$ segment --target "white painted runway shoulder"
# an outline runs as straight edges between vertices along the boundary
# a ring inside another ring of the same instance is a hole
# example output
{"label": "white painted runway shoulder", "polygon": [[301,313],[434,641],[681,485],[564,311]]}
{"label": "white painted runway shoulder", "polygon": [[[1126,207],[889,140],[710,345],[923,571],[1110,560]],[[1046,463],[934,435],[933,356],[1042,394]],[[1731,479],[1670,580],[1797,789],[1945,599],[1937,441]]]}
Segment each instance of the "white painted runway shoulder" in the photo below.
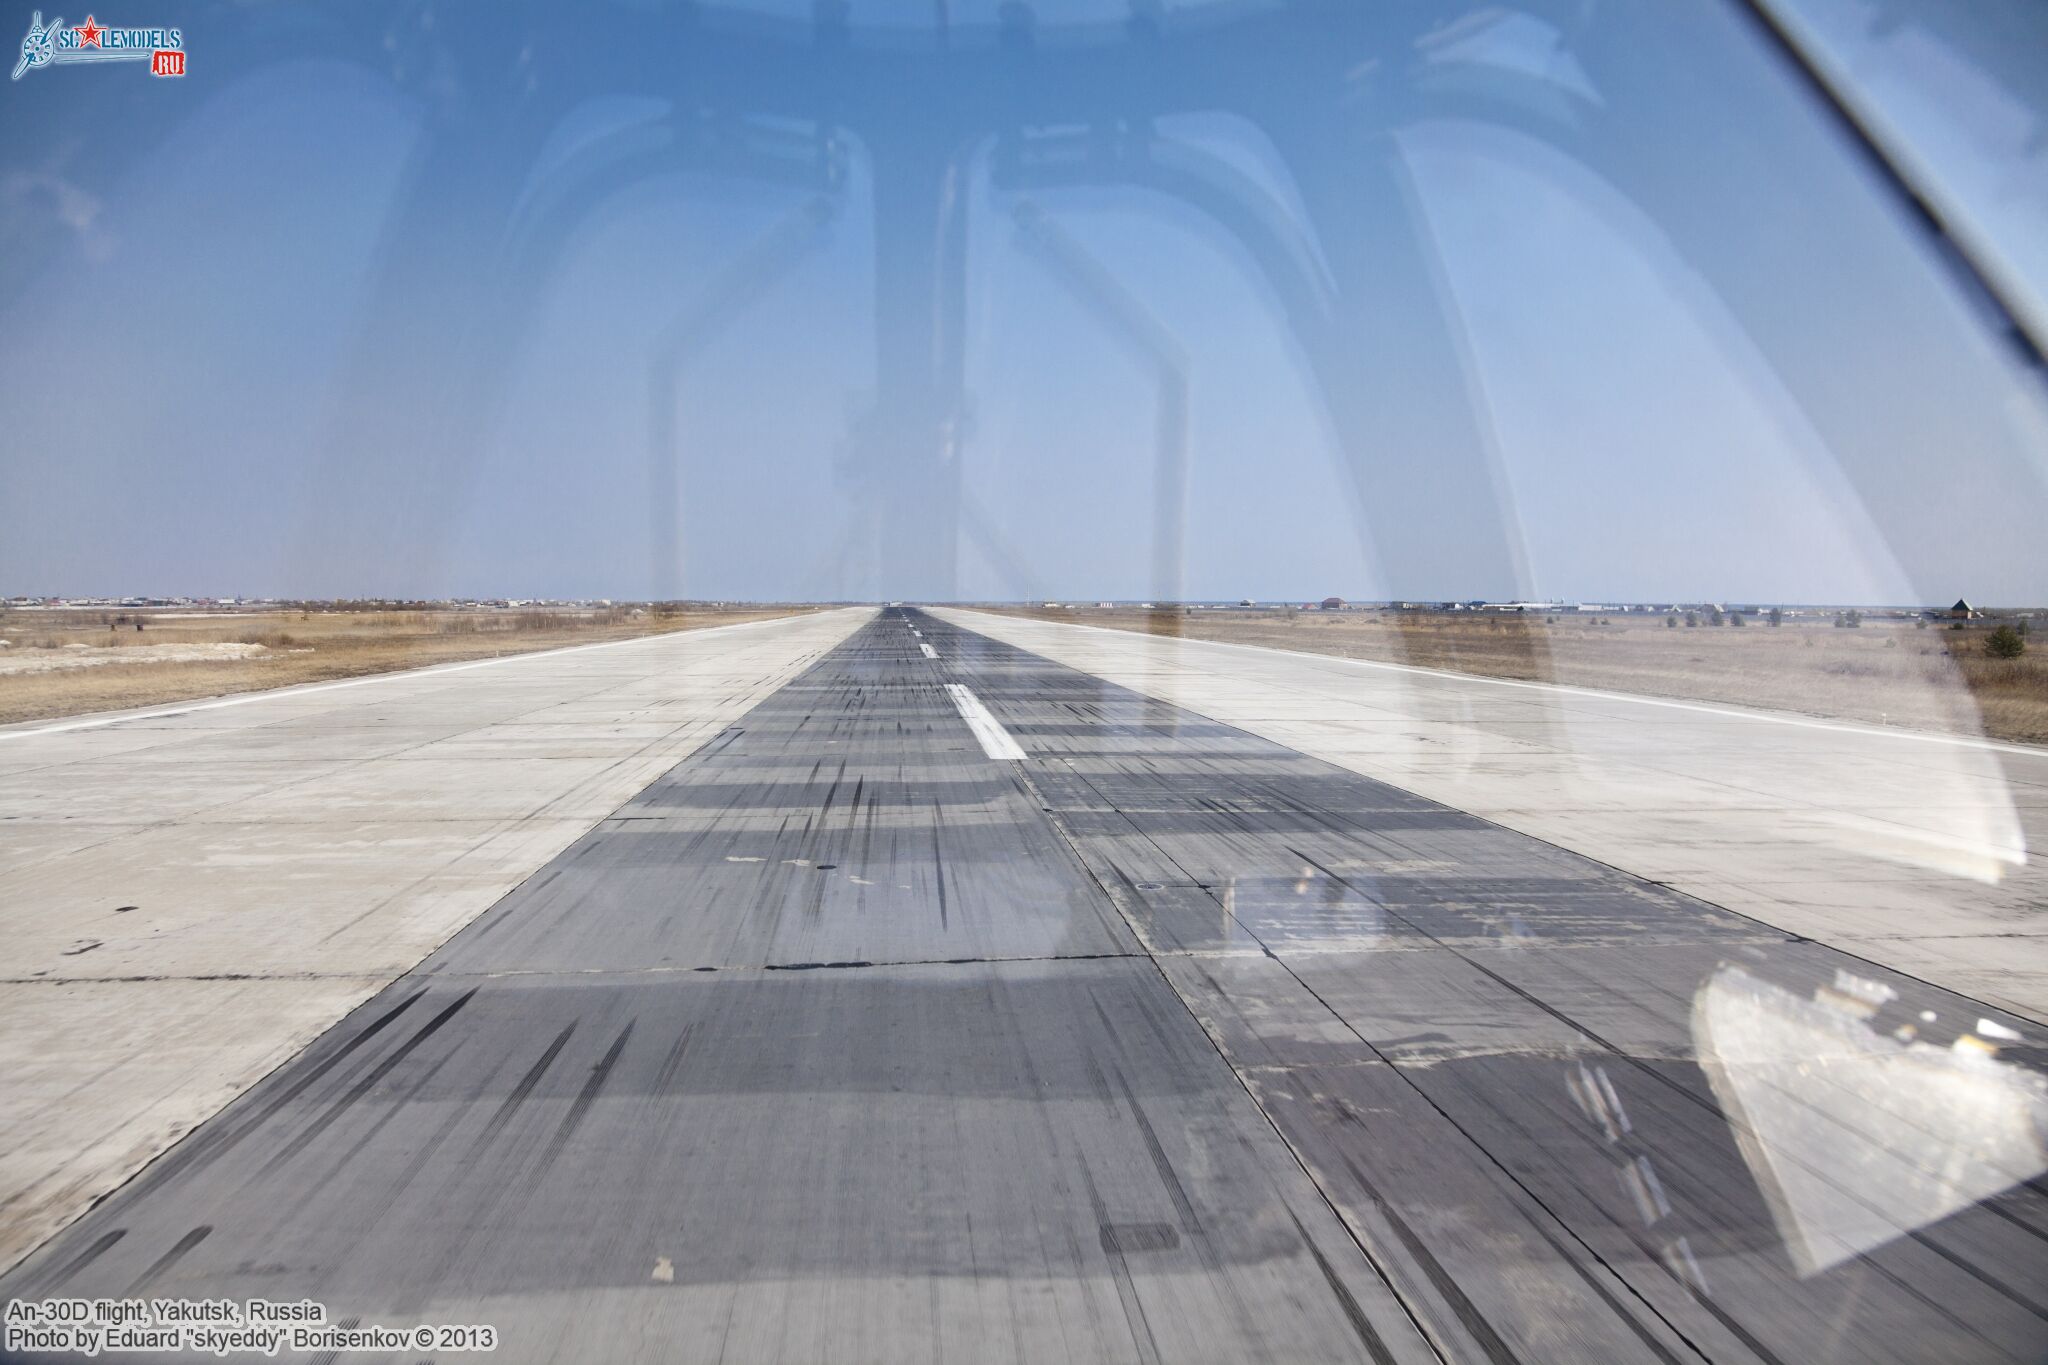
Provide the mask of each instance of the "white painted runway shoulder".
{"label": "white painted runway shoulder", "polygon": [[0,933],[9,948],[0,990],[0,1267],[5,1267],[441,943],[626,800],[872,618],[871,610],[847,609],[0,730]]}
{"label": "white painted runway shoulder", "polygon": [[1774,925],[2048,1022],[2048,876],[2027,851],[2048,841],[2048,750],[1719,705],[1512,680],[948,609],[933,613],[952,623],[1570,849]]}

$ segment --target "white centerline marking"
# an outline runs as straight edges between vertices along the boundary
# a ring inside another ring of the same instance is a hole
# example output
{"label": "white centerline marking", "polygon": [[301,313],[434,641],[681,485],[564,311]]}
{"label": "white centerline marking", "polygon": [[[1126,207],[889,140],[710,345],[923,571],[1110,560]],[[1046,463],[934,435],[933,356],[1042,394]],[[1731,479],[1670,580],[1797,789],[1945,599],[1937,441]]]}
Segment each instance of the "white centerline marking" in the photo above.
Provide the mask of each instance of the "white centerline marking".
{"label": "white centerline marking", "polygon": [[982,702],[964,685],[947,683],[946,689],[957,710],[967,723],[989,758],[999,760],[1022,760],[1028,756],[988,711]]}
{"label": "white centerline marking", "polygon": [[937,659],[936,653],[932,646],[928,643],[920,642],[919,647],[924,657],[928,659]]}

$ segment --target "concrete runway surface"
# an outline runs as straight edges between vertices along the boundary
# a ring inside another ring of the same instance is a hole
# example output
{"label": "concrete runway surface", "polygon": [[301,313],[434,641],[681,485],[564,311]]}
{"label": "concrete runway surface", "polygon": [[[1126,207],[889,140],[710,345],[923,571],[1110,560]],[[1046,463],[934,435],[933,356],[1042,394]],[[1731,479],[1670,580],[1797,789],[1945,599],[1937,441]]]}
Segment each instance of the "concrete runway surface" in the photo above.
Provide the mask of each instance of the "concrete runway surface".
{"label": "concrete runway surface", "polygon": [[1833,720],[1825,717],[1505,679],[949,608],[935,614],[967,629],[1677,889],[1714,904],[2048,1024],[2048,862],[2026,851],[2048,847],[2048,749]]}
{"label": "concrete runway surface", "polygon": [[502,1360],[971,1361],[2033,1361],[2048,1351],[2048,1207],[2040,1181],[2048,1105],[2036,1024],[1894,970],[909,609],[880,614],[632,798],[433,953],[39,1249],[0,1284],[0,1296],[312,1297],[359,1323],[491,1323]]}
{"label": "concrete runway surface", "polygon": [[0,727],[0,1169],[0,1273],[446,941],[615,809],[873,618],[873,610],[848,608],[26,726]]}

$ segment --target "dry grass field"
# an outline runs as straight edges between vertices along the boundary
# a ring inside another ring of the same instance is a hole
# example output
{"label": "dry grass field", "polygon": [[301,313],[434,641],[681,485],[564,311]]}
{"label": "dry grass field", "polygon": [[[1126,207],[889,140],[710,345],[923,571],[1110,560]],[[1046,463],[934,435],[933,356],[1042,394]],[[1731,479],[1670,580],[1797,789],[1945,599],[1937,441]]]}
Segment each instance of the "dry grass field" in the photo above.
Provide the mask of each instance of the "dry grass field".
{"label": "dry grass field", "polygon": [[787,615],[800,608],[610,608],[357,610],[311,605],[301,608],[235,611],[166,609],[0,610],[0,724],[162,703]]}
{"label": "dry grass field", "polygon": [[1964,630],[1867,614],[1858,628],[1837,627],[1829,614],[1788,616],[1779,628],[1754,615],[1743,625],[1667,625],[1661,616],[1616,613],[1607,616],[1420,612],[1029,607],[1007,610],[1045,619],[1415,665],[1495,677],[1538,680],[1626,692],[1772,708],[1824,716],[2038,743],[2048,742],[2048,632],[2037,627],[2021,659],[1990,658],[1984,641],[1997,622],[1973,622]]}

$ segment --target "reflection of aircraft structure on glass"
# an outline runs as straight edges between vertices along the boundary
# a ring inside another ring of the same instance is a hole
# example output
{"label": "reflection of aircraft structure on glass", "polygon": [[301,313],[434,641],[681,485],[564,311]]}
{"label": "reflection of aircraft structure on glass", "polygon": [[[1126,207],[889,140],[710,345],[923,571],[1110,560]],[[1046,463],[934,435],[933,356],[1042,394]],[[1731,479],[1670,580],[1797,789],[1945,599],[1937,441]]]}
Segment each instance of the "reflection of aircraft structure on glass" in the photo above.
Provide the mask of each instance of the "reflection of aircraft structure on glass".
{"label": "reflection of aircraft structure on glass", "polygon": [[[2033,1360],[2048,1328],[2044,1121],[2043,749],[1983,737],[2048,736],[2048,709],[1880,708],[1962,678],[1971,617],[1879,606],[2039,588],[2022,544],[2042,520],[2048,421],[2029,294],[1990,299],[1978,248],[1829,104],[1761,9],[1835,0],[1708,0],[1645,19],[1639,0],[943,1],[908,20],[879,1],[650,4],[578,15],[459,2],[221,14],[180,120],[90,84],[36,114],[94,129],[108,156],[61,151],[32,194],[89,201],[136,129],[171,124],[161,180],[105,209],[210,298],[103,371],[137,399],[193,362],[220,418],[204,439],[32,408],[0,491],[49,484],[15,526],[66,502],[65,463],[188,481],[225,445],[217,489],[310,460],[313,488],[278,477],[276,549],[354,590],[413,592],[487,571],[620,594],[576,609],[613,639],[448,667],[11,728],[24,868],[0,867],[30,948],[11,995],[27,1084],[0,1243],[9,1294],[303,1293],[350,1315],[501,1325],[508,1353],[898,1359],[937,1354],[1097,1360]],[[92,369],[139,273],[125,255],[94,294],[53,289],[51,370]],[[755,610],[769,596],[953,598],[995,581],[1033,607]],[[713,592],[764,618],[684,635],[696,612],[622,599]],[[1792,592],[1817,581],[1926,591],[1846,598],[1833,624]],[[438,620],[557,623],[509,596]],[[1557,548],[1585,573],[1631,594],[1565,601]],[[302,327],[309,341],[267,382],[244,362]],[[1803,661],[1745,692],[1757,645]],[[289,174],[340,146],[322,199]],[[280,214],[245,238],[222,232],[223,207]],[[1833,678],[1887,680],[1831,709]],[[260,382],[282,416],[242,426]],[[1575,643],[1611,673],[1572,677]]]}
{"label": "reflection of aircraft structure on glass", "polygon": [[[1081,23],[1021,2],[953,23],[944,4],[924,24],[872,23],[861,8],[824,2],[797,16],[702,4],[594,14],[568,43],[540,14],[441,6],[362,17],[242,14],[208,40],[266,56],[355,54],[426,103],[424,145],[394,223],[353,366],[374,391],[431,396],[350,411],[330,438],[339,503],[378,498],[379,515],[337,516],[335,534],[412,545],[405,527],[379,527],[389,486],[414,490],[401,516],[428,524],[463,488],[538,277],[600,204],[652,176],[679,171],[775,184],[817,199],[798,219],[819,222],[846,193],[848,158],[865,159],[874,237],[874,404],[855,430],[843,469],[893,594],[956,595],[958,538],[993,534],[961,501],[968,184],[979,176],[1056,224],[1063,192],[1114,187],[1198,218],[1223,235],[1272,300],[1325,415],[1358,523],[1397,591],[1421,545],[1451,537],[1490,582],[1523,582],[1515,523],[1497,468],[1488,407],[1398,140],[1403,130],[1434,119],[1503,129],[1594,176],[1698,276],[1842,469],[1910,576],[1925,492],[1881,451],[1953,439],[1915,397],[1936,390],[1988,414],[2010,407],[2010,371],[1982,361],[1994,349],[1909,230],[1845,249],[1823,216],[1780,213],[1819,185],[1871,179],[1793,67],[1766,91],[1809,124],[1804,135],[1758,144],[1754,121],[1725,117],[1717,70],[1778,59],[1766,30],[1738,5],[1649,17],[1633,6],[1548,2],[1516,5],[1140,5]],[[684,301],[652,376],[662,384],[802,246],[794,226]],[[1788,314],[1866,318],[1868,280],[1907,279],[1880,324],[1927,334],[1939,372],[1846,330],[1836,354],[1816,354],[1786,328]],[[1186,113],[1230,118],[1268,149],[1287,193],[1163,129]],[[541,150],[572,110],[610,95],[644,97],[660,110],[544,163]],[[655,450],[656,594],[679,593],[671,451]],[[2028,415],[1988,422],[1976,443],[1986,479],[2027,468]],[[1644,111],[1676,111],[1713,145],[1683,150]],[[511,223],[499,261],[475,261],[468,246],[481,226]],[[1426,496],[1436,513],[1427,526],[1399,509]],[[407,415],[421,405],[442,416],[424,432]],[[1660,54],[1681,54],[1688,79],[1674,81]],[[655,395],[657,445],[675,440]],[[1017,567],[1018,556],[991,544],[990,562]],[[583,39],[618,31],[630,44]]]}
{"label": "reflection of aircraft structure on glass", "polygon": [[1898,995],[1891,987],[1844,973],[1806,999],[1729,966],[1700,988],[1692,1028],[1701,1060],[1800,1275],[1817,1274],[2038,1177],[2048,1164],[2048,1086],[2038,1074],[1995,1058],[1999,1044],[2021,1036],[1989,1019],[1966,1023],[1950,1045],[1937,1048],[1917,1036],[1936,1020],[1931,1011],[1891,1023],[1887,1034],[1871,1024]]}

